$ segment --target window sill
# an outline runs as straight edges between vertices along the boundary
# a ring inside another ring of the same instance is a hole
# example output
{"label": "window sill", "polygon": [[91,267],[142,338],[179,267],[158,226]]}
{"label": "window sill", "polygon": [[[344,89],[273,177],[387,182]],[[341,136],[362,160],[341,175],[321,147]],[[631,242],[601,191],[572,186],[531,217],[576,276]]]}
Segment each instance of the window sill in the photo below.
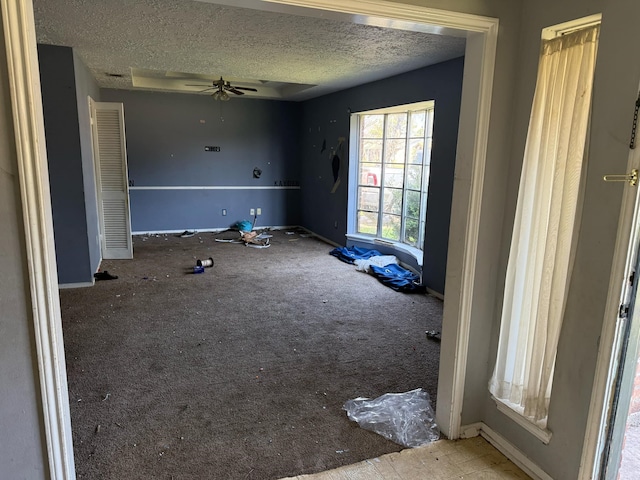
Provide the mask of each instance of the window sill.
{"label": "window sill", "polygon": [[493,396],[491,396],[495,403],[499,411],[514,421],[545,444],[549,444],[552,436],[552,432],[544,427],[544,429],[534,424],[512,408],[506,403]]}
{"label": "window sill", "polygon": [[349,233],[345,236],[350,240],[370,244],[373,246],[379,245],[383,245],[409,255],[413,257],[419,267],[422,267],[423,261],[423,251],[417,248],[398,242],[376,238],[368,235]]}

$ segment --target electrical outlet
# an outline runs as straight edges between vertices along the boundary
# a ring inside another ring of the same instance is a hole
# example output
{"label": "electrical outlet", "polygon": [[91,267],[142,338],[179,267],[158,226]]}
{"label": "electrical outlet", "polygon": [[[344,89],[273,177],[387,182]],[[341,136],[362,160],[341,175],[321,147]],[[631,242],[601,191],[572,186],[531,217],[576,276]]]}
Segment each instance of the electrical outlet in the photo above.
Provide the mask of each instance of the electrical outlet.
{"label": "electrical outlet", "polygon": [[222,209],[222,216],[226,216],[227,214],[227,209]]}
{"label": "electrical outlet", "polygon": [[253,209],[250,209],[250,215],[253,216],[255,215],[255,209],[251,208]]}
{"label": "electrical outlet", "polygon": [[258,215],[258,216],[262,214],[262,212],[261,208],[257,208],[256,214]]}

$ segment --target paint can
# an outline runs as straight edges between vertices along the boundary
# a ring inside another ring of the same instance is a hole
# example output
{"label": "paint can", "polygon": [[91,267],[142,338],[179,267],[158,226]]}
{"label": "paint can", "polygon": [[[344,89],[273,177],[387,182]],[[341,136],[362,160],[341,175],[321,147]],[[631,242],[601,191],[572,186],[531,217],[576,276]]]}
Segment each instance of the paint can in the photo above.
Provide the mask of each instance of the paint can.
{"label": "paint can", "polygon": [[214,261],[210,256],[210,258],[203,260],[198,259],[196,263],[198,265],[196,266],[205,267],[211,267],[214,265]]}

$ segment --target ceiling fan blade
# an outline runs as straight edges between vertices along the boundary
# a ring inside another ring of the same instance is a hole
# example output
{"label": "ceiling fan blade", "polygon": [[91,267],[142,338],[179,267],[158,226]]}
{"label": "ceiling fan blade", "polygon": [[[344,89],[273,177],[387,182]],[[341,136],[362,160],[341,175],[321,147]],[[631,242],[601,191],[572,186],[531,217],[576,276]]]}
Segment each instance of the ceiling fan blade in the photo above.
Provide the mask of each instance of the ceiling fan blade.
{"label": "ceiling fan blade", "polygon": [[244,95],[244,92],[241,91],[236,89],[235,87],[227,87],[226,89],[231,92],[237,95]]}
{"label": "ceiling fan blade", "polygon": [[213,88],[209,86],[211,85],[201,84],[185,84],[185,86],[197,86],[206,87]]}
{"label": "ceiling fan blade", "polygon": [[232,87],[238,90],[242,90],[249,91],[257,92],[257,89],[248,87]]}

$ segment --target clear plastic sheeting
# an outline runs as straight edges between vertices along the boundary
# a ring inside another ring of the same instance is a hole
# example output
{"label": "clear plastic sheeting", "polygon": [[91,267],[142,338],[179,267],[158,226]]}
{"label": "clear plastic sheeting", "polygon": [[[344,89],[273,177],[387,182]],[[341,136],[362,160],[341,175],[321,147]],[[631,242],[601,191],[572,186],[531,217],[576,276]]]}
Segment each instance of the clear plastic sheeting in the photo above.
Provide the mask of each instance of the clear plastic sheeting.
{"label": "clear plastic sheeting", "polygon": [[343,407],[350,420],[356,421],[361,427],[379,434],[386,438],[404,446],[413,448],[427,444],[440,438],[440,432],[435,420],[435,415],[431,407],[428,393],[420,388],[404,393],[391,393],[385,394],[375,399],[359,398],[348,400]]}

